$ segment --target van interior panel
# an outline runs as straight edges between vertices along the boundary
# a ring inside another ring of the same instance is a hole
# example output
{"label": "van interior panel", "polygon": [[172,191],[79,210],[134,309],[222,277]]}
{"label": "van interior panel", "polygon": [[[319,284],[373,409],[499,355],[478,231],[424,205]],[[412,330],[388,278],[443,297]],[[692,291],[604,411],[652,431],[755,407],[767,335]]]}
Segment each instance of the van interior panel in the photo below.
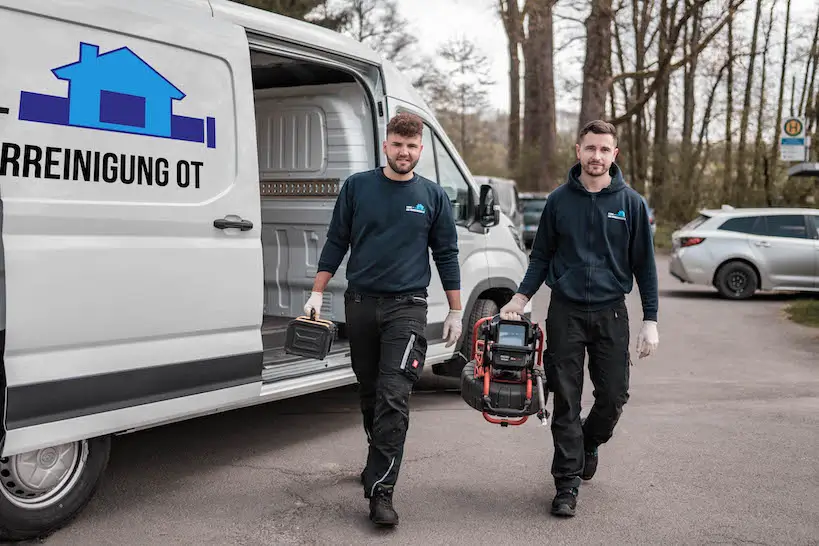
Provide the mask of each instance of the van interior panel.
{"label": "van interior panel", "polygon": [[[276,366],[297,361],[298,357],[285,354],[283,348],[287,324],[292,318],[303,314],[302,307],[309,296],[337,196],[344,180],[353,173],[375,168],[374,117],[366,91],[352,75],[336,69],[251,50],[257,128],[264,270],[264,320],[262,328],[266,364]],[[344,323],[343,291],[346,257],[324,294],[322,318]],[[342,330],[334,345],[334,353],[347,350]]]}

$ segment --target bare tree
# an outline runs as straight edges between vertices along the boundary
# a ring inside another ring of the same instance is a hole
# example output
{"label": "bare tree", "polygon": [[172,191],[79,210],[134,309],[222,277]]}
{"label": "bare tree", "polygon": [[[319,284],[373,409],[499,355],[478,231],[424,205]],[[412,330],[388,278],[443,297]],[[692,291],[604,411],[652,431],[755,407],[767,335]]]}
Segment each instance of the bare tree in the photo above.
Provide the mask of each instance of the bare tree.
{"label": "bare tree", "polygon": [[472,159],[476,140],[475,131],[470,131],[469,123],[470,119],[484,111],[488,104],[488,87],[494,83],[489,76],[490,66],[487,57],[478,48],[476,44],[465,38],[459,37],[445,42],[437,52],[444,65],[442,69],[450,76],[445,84],[437,90],[441,99],[441,108],[456,119],[458,129],[453,140],[459,144],[459,151],[467,162]]}

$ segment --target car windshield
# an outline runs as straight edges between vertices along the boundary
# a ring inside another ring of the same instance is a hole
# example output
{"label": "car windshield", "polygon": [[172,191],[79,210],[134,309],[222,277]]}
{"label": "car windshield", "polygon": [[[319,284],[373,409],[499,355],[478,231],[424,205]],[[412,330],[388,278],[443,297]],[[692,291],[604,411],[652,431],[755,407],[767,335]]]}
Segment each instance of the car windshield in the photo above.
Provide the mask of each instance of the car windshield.
{"label": "car windshield", "polygon": [[536,200],[527,200],[523,201],[523,212],[541,212],[545,206],[546,200],[544,199],[538,199]]}

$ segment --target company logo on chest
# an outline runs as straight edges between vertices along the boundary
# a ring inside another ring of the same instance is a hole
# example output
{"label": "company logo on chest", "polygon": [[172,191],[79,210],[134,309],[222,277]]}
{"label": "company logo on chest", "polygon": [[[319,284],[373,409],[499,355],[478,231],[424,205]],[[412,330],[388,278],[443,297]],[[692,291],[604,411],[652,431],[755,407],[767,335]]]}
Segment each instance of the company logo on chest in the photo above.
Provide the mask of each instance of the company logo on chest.
{"label": "company logo on chest", "polygon": [[408,205],[405,207],[405,211],[420,214],[426,214],[426,208],[423,204],[419,203],[418,203],[414,205]]}
{"label": "company logo on chest", "polygon": [[615,213],[613,212],[608,212],[607,217],[610,219],[618,220],[622,221],[626,221],[626,216],[625,211],[622,209]]}

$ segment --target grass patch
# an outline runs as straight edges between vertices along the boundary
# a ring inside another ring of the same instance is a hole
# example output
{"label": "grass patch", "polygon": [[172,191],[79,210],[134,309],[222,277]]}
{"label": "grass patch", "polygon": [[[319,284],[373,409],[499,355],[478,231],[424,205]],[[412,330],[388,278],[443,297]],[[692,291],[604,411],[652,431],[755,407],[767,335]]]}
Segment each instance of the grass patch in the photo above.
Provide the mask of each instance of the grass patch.
{"label": "grass patch", "polygon": [[806,299],[796,301],[788,305],[785,309],[789,319],[799,324],[819,328],[819,299]]}

